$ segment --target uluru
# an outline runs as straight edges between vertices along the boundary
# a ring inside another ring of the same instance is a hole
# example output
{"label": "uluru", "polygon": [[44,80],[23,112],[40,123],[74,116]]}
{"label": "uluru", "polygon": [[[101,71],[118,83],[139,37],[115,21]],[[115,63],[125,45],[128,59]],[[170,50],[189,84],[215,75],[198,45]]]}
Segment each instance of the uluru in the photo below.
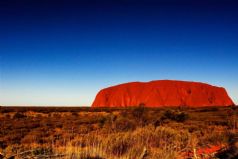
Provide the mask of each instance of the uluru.
{"label": "uluru", "polygon": [[144,106],[149,107],[177,106],[199,107],[210,106],[231,106],[235,104],[226,92],[225,88],[211,85],[206,83],[185,81],[167,80],[155,80],[157,81],[143,82],[133,82],[121,84],[113,86],[100,90],[95,99],[91,107],[121,107],[138,106],[143,104]]}

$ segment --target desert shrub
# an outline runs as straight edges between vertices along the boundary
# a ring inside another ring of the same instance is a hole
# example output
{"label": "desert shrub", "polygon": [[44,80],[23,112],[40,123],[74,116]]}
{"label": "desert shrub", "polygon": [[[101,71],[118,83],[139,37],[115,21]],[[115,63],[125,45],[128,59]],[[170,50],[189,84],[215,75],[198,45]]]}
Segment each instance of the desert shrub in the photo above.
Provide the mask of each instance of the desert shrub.
{"label": "desert shrub", "polygon": [[80,125],[78,131],[78,133],[82,134],[86,134],[92,131],[93,130],[92,126],[85,124],[84,125]]}
{"label": "desert shrub", "polygon": [[141,118],[143,115],[145,111],[145,104],[144,103],[140,103],[142,104],[138,104],[140,105],[138,106],[134,108],[133,107],[132,114],[136,119],[137,119]]}
{"label": "desert shrub", "polygon": [[42,114],[38,114],[37,113],[36,118],[42,118],[43,117]]}
{"label": "desert shrub", "polygon": [[219,126],[219,125],[224,126],[228,126],[229,124],[229,122],[227,121],[210,121],[209,123],[210,125],[214,125]]}
{"label": "desert shrub", "polygon": [[105,123],[106,123],[107,119],[106,117],[100,117],[98,121],[99,121],[99,125],[101,129]]}
{"label": "desert shrub", "polygon": [[40,138],[33,134],[28,134],[30,135],[26,135],[23,139],[22,137],[21,142],[23,144],[38,143]]}
{"label": "desert shrub", "polygon": [[11,117],[8,113],[7,115],[6,113],[5,118],[10,119]]}
{"label": "desert shrub", "polygon": [[155,120],[153,123],[154,127],[157,127],[161,125],[161,120]]}
{"label": "desert shrub", "polygon": [[113,131],[114,130],[116,130],[116,124],[117,116],[112,114],[110,114],[106,117],[104,118],[106,118],[104,122],[103,123],[99,123],[99,128],[102,128],[99,130],[101,130],[105,133],[109,133]]}
{"label": "desert shrub", "polygon": [[144,126],[146,124],[147,120],[147,119],[146,115],[147,111],[145,107],[145,105],[146,104],[142,103],[140,104],[139,105],[139,106],[133,108],[131,112],[131,114],[134,119],[135,120],[136,120],[139,126]]}
{"label": "desert shrub", "polygon": [[7,140],[6,140],[9,145],[12,144],[20,144],[21,139],[23,138],[24,134],[19,134],[13,133],[15,134],[11,134],[11,136],[8,136]]}
{"label": "desert shrub", "polygon": [[226,144],[230,142],[230,141],[234,139],[234,133],[230,132],[226,130],[227,131],[224,131],[218,130],[222,127],[220,126],[214,126],[212,127],[208,127],[206,130],[205,129],[203,134],[197,135],[199,139],[199,143],[197,144],[201,145],[205,145],[209,144],[211,145],[215,145],[219,144],[218,145],[226,143]]}
{"label": "desert shrub", "polygon": [[200,141],[203,141],[198,143],[201,145],[210,143],[211,144],[219,144],[227,142],[228,139],[229,141],[229,137],[224,133],[214,132],[208,135],[206,134],[202,137],[201,138],[202,140]]}
{"label": "desert shrub", "polygon": [[40,149],[36,149],[33,151],[33,155],[37,155],[35,156],[40,155],[48,155],[53,154],[53,152],[51,148],[38,148]]}
{"label": "desert shrub", "polygon": [[133,130],[135,129],[137,125],[136,121],[128,119],[129,118],[120,117],[114,122],[113,126],[116,132],[117,131],[124,131]]}
{"label": "desert shrub", "polygon": [[99,156],[92,156],[88,154],[82,158],[85,159],[105,159]]}
{"label": "desert shrub", "polygon": [[60,122],[56,122],[55,125],[56,128],[62,128],[63,126],[64,125]]}
{"label": "desert shrub", "polygon": [[230,109],[234,110],[232,111],[237,111],[238,110],[238,106],[231,106]]}
{"label": "desert shrub", "polygon": [[28,125],[28,126],[30,129],[34,129],[40,127],[40,123],[36,122],[33,122]]}
{"label": "desert shrub", "polygon": [[233,129],[233,130],[238,129],[238,116],[234,110],[233,112],[228,115],[226,123],[227,123],[228,128]]}
{"label": "desert shrub", "polygon": [[55,118],[60,118],[61,116],[59,112],[55,113],[54,113],[51,115]]}
{"label": "desert shrub", "polygon": [[9,109],[5,109],[5,108],[0,106],[0,113],[8,113],[12,111]]}
{"label": "desert shrub", "polygon": [[7,143],[3,141],[0,141],[0,149],[5,149],[7,147]]}
{"label": "desert shrub", "polygon": [[16,113],[15,113],[13,117],[15,119],[19,119],[27,117],[23,114],[18,112]]}
{"label": "desert shrub", "polygon": [[197,125],[192,125],[188,127],[188,131],[191,133],[201,130],[200,129]]}
{"label": "desert shrub", "polygon": [[78,113],[76,112],[71,112],[72,116],[78,117]]}
{"label": "desert shrub", "polygon": [[111,152],[110,153],[116,156],[121,156],[126,153],[129,149],[131,145],[130,144],[128,140],[125,140],[117,136],[115,137],[118,139],[110,140],[114,143],[111,143],[110,150]]}
{"label": "desert shrub", "polygon": [[111,124],[116,121],[117,117],[116,115],[112,114],[111,114],[107,116],[107,118],[106,122]]}
{"label": "desert shrub", "polygon": [[183,112],[178,112],[180,113],[176,114],[174,120],[178,122],[183,122],[189,118],[188,114]]}
{"label": "desert shrub", "polygon": [[187,113],[178,111],[167,110],[167,112],[166,110],[161,118],[161,120],[165,120],[168,119],[173,120],[179,122],[183,122],[189,118],[189,115]]}

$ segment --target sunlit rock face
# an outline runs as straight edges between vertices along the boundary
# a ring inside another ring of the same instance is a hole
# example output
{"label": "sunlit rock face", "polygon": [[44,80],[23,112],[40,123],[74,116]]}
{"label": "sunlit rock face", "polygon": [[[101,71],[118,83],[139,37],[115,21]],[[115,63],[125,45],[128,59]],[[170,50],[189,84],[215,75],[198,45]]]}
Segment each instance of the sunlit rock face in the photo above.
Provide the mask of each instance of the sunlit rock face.
{"label": "sunlit rock face", "polygon": [[197,82],[178,81],[172,80],[156,80],[158,81],[142,82],[136,82],[126,83],[106,88],[101,90],[97,95],[91,107],[121,107],[136,106],[143,105],[147,107],[179,106],[199,107],[206,106],[230,106],[234,104],[224,88],[210,85],[208,84]]}

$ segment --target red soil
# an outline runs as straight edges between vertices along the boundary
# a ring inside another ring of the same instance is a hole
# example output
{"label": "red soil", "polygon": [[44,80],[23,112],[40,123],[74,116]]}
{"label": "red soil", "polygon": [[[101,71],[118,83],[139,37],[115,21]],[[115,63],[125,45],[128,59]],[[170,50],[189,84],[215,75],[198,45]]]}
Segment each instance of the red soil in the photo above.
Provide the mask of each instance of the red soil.
{"label": "red soil", "polygon": [[[191,151],[187,152],[183,152],[179,155],[183,158],[191,158],[195,157],[194,155],[198,156],[200,158],[207,159],[212,157],[210,156],[213,156],[223,148],[224,148],[224,145],[211,145],[205,148],[200,148],[196,151],[194,152],[197,154],[193,154],[195,153]],[[205,157],[206,156],[208,157]]]}
{"label": "red soil", "polygon": [[213,86],[208,84],[196,82],[177,81],[169,80],[157,80],[159,81],[143,82],[134,82],[122,84],[103,89],[97,95],[91,107],[116,107],[137,106],[143,103],[143,105],[150,107],[173,106],[188,106],[192,107],[209,106],[230,106],[234,104],[224,88],[220,87]]}

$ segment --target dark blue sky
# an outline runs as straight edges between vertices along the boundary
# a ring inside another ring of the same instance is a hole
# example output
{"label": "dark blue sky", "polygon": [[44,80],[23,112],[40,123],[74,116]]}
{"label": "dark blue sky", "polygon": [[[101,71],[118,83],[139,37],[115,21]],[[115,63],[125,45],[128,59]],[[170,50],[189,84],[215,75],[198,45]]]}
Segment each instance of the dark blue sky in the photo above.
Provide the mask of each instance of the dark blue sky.
{"label": "dark blue sky", "polygon": [[238,4],[235,0],[202,0],[198,1],[188,0],[160,0],[154,1],[150,0],[142,1],[131,0],[109,1],[81,1],[31,0],[27,1],[7,0],[0,3],[0,105],[90,105],[98,90],[111,85],[132,81],[147,81],[161,79],[171,79],[199,81],[225,87],[235,102],[238,103]]}

